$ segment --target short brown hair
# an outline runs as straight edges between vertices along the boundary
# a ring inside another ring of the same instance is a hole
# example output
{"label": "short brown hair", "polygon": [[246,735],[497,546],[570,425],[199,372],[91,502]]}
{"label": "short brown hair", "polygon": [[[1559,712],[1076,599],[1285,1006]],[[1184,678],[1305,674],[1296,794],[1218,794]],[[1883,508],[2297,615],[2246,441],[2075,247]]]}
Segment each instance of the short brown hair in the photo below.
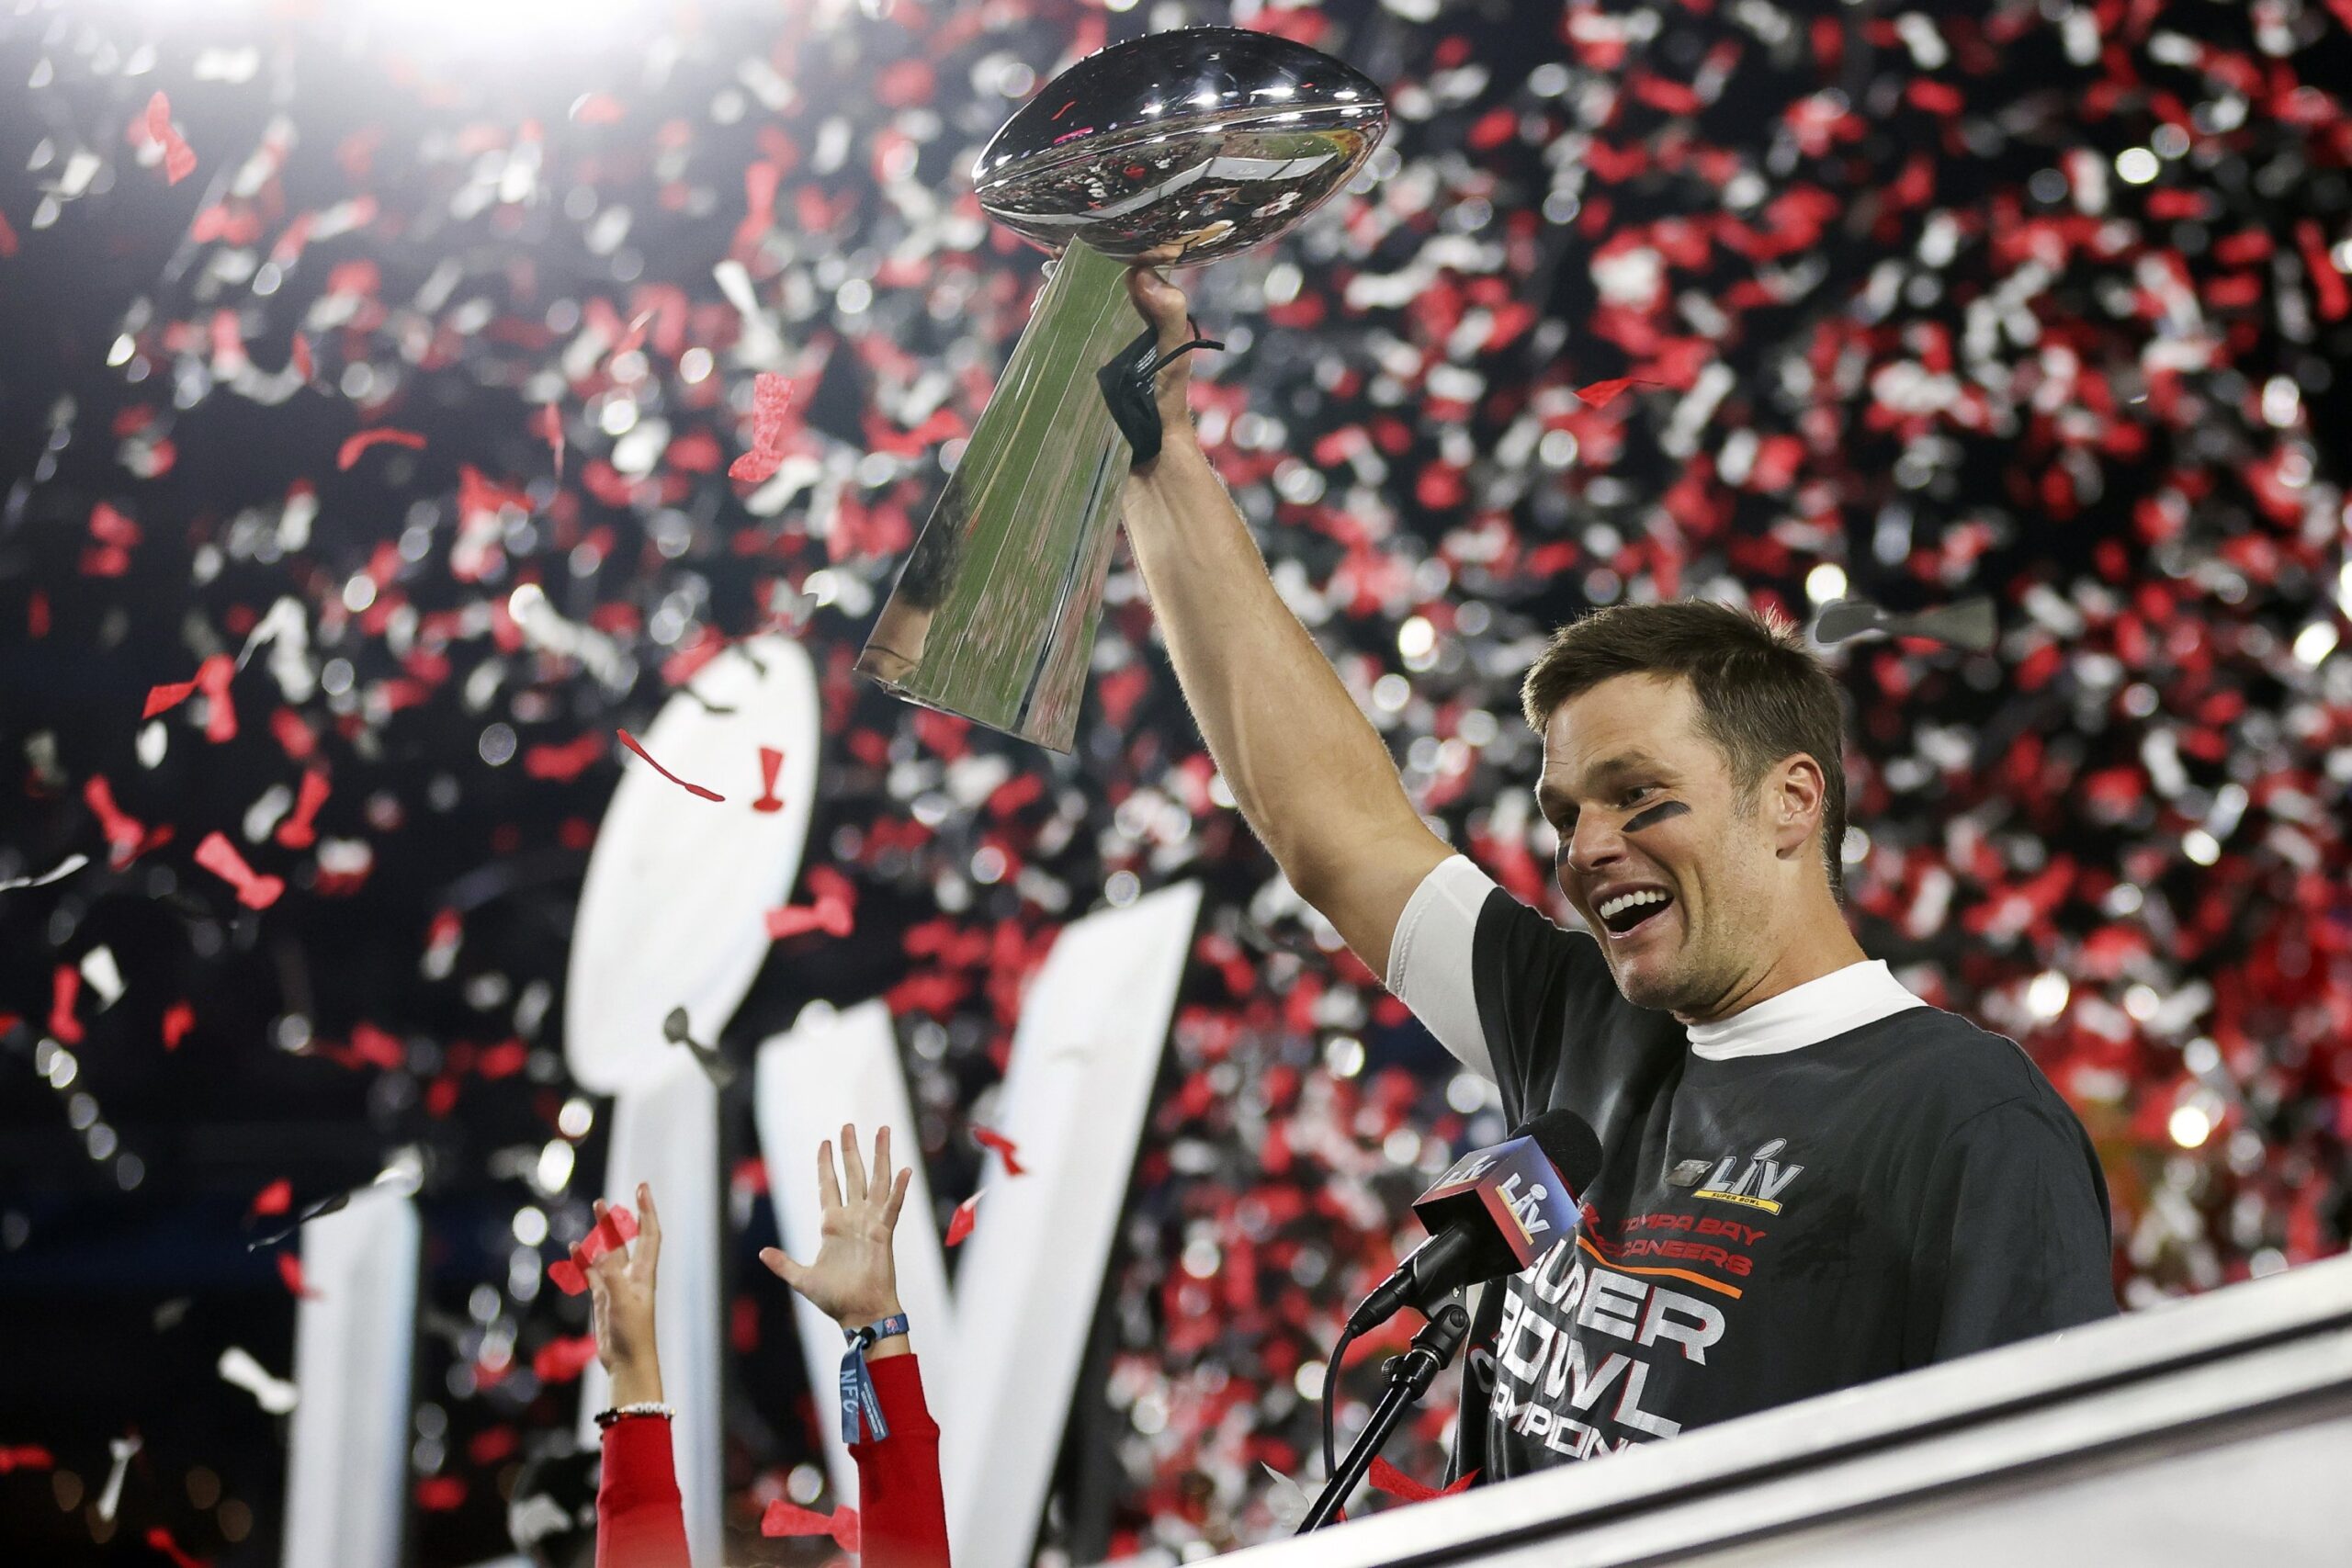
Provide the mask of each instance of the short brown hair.
{"label": "short brown hair", "polygon": [[1843,901],[1842,851],[1846,829],[1847,790],[1842,762],[1843,708],[1838,682],[1786,619],[1703,600],[1616,605],[1598,610],[1560,628],[1524,678],[1521,694],[1525,720],[1541,736],[1559,705],[1611,678],[1631,673],[1679,677],[1689,682],[1698,704],[1700,731],[1724,756],[1742,801],[1750,801],[1766,770],[1793,753],[1805,752],[1821,766],[1826,781],[1822,836],[1823,860],[1833,896]]}

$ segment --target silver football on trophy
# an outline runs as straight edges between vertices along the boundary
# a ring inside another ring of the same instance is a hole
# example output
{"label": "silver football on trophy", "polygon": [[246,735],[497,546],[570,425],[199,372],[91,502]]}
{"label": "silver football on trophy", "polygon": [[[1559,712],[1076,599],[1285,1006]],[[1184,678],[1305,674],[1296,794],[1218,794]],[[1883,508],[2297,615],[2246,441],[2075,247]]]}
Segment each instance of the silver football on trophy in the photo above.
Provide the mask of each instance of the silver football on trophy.
{"label": "silver football on trophy", "polygon": [[1165,258],[1172,248],[1181,265],[1196,265],[1238,253],[1283,232],[1346,183],[1375,149],[1388,118],[1387,102],[1373,81],[1332,57],[1280,37],[1240,29],[1204,28],[1155,34],[1103,49],[1054,79],[1001,128],[978,158],[976,196],[989,216],[1046,249],[1058,252],[1074,237],[1119,262]]}

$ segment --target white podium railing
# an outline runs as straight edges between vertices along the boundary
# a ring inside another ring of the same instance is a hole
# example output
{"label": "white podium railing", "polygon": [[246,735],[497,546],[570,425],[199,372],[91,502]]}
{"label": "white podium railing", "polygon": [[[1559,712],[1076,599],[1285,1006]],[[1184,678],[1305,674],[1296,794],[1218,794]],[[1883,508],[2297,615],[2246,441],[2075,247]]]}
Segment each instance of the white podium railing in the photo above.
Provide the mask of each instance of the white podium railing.
{"label": "white podium railing", "polygon": [[1448,1563],[1588,1568],[1701,1563],[1742,1568],[1850,1568],[1897,1562],[1905,1568],[2030,1568],[2042,1563],[2128,1563],[2139,1568],[2352,1562],[2352,1257],[2339,1258],[2173,1305],[2043,1337],[1696,1431],[1672,1439],[1235,1553],[1236,1568],[1339,1568]]}

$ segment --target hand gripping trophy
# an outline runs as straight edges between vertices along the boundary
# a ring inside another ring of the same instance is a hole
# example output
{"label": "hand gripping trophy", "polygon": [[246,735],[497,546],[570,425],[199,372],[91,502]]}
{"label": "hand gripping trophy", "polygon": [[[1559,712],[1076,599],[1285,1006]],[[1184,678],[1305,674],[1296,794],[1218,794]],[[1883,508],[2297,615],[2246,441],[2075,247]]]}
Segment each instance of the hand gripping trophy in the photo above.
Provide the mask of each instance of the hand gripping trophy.
{"label": "hand gripping trophy", "polygon": [[1160,432],[1151,378],[1163,363],[1148,329],[1138,336],[1123,279],[1129,264],[1194,265],[1232,254],[1282,234],[1348,182],[1377,145],[1389,111],[1373,82],[1330,56],[1278,37],[1224,28],[1157,33],[1099,51],[1053,80],[1002,127],[978,158],[975,193],[989,216],[1057,255],[1028,324],[887,603],[856,667],[901,696],[1068,752],[1071,748],[1106,581],[1118,503],[1130,464],[1156,457]]}

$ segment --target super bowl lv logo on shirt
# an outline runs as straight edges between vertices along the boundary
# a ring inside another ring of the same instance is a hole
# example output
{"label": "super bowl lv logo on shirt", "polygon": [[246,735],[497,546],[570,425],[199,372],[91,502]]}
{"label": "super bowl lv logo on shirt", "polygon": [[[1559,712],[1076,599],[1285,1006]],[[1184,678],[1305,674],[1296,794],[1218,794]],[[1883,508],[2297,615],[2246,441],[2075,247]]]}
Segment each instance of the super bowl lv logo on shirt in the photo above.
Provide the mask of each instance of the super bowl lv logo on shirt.
{"label": "super bowl lv logo on shirt", "polygon": [[[1755,1151],[1735,1181],[1731,1176],[1737,1156],[1724,1156],[1696,1193],[1696,1197],[1743,1205],[1776,1214],[1781,1212],[1780,1195],[1804,1169],[1803,1165],[1780,1165],[1772,1158],[1784,1150],[1786,1139],[1775,1139]],[[1675,1178],[1689,1168],[1705,1169],[1705,1161],[1685,1161],[1668,1179],[1671,1184],[1681,1185]]]}
{"label": "super bowl lv logo on shirt", "polygon": [[1751,1289],[1758,1250],[1804,1166],[1779,1161],[1787,1140],[1775,1138],[1749,1155],[1680,1161],[1645,1209],[1612,1228],[1596,1206],[1585,1204],[1578,1230],[1526,1270],[1506,1280],[1490,1414],[1500,1430],[1574,1459],[1677,1433],[1692,1413],[1679,1411]]}

